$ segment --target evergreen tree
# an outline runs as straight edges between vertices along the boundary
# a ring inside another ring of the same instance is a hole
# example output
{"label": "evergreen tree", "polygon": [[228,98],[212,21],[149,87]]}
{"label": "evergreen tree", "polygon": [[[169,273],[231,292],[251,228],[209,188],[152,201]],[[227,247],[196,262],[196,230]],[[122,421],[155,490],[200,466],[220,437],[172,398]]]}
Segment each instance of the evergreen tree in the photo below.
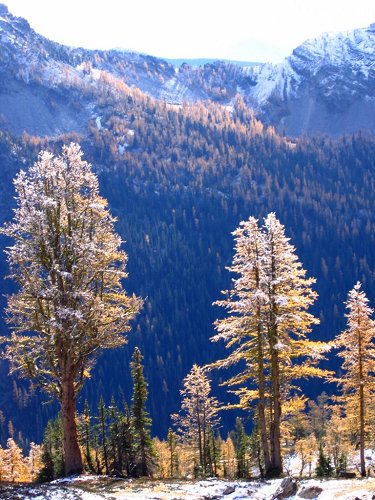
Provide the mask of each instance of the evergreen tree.
{"label": "evergreen tree", "polygon": [[82,473],[83,465],[78,440],[76,421],[76,397],[91,369],[100,350],[119,346],[125,343],[123,332],[129,331],[129,322],[137,313],[141,304],[139,299],[127,296],[120,281],[126,277],[125,267],[127,256],[120,248],[121,239],[114,231],[114,219],[109,213],[106,200],[99,196],[98,180],[88,163],[82,160],[82,153],[78,145],[63,146],[62,156],[56,157],[47,152],[42,152],[38,160],[27,172],[21,171],[15,179],[18,205],[12,222],[4,226],[2,233],[14,239],[15,243],[6,250],[12,277],[19,285],[19,291],[9,297],[7,306],[8,320],[15,331],[7,342],[6,357],[21,374],[32,379],[60,402],[63,428],[65,474]]}
{"label": "evergreen tree", "polygon": [[319,477],[328,477],[332,475],[334,470],[334,467],[332,466],[331,459],[330,457],[325,455],[322,444],[321,446],[320,444],[318,460],[316,471],[316,475]]}
{"label": "evergreen tree", "polygon": [[88,401],[85,399],[84,410],[83,414],[81,418],[82,422],[82,428],[81,432],[82,438],[81,440],[84,454],[85,461],[87,465],[88,471],[94,473],[95,469],[92,459],[92,448],[91,450],[92,442],[92,435],[91,418]]}
{"label": "evergreen tree", "polygon": [[264,465],[262,452],[261,448],[259,430],[259,426],[256,420],[253,423],[253,427],[252,432],[248,439],[248,446],[250,454],[259,470],[260,476],[263,479],[265,474],[264,469]]}
{"label": "evergreen tree", "polygon": [[211,476],[217,477],[219,473],[219,464],[221,456],[221,448],[222,440],[220,434],[215,437],[215,431],[210,426],[209,431],[208,456],[208,469]]}
{"label": "evergreen tree", "polygon": [[98,415],[98,424],[100,439],[102,454],[104,462],[105,474],[109,476],[109,460],[108,456],[107,433],[107,418],[108,412],[105,406],[104,400],[102,395],[99,402]]}
{"label": "evergreen tree", "polygon": [[123,407],[124,405],[124,411],[121,415],[120,424],[120,434],[121,464],[121,469],[126,472],[127,477],[131,477],[133,475],[134,461],[134,439],[132,421],[129,409],[127,404],[124,400]]}
{"label": "evergreen tree", "polygon": [[234,441],[236,453],[237,463],[237,478],[247,478],[249,474],[248,459],[247,460],[248,450],[248,446],[249,442],[248,437],[246,433],[241,419],[237,416],[236,421],[234,437]]}
{"label": "evergreen tree", "polygon": [[[233,233],[236,241],[235,252],[232,265],[229,270],[240,276],[233,281],[233,289],[225,292],[226,298],[215,304],[227,309],[229,314],[227,318],[216,321],[215,325],[218,333],[213,337],[214,341],[223,340],[234,349],[225,359],[213,363],[211,367],[225,367],[244,362],[245,368],[226,382],[230,386],[240,386],[235,392],[240,398],[240,405],[245,409],[255,402],[257,413],[256,417],[259,427],[260,440],[266,476],[279,476],[282,472],[281,443],[281,432],[282,404],[292,392],[294,379],[312,376],[325,376],[326,372],[315,366],[328,349],[328,344],[309,341],[307,337],[312,325],[319,322],[307,311],[317,297],[311,287],[315,280],[304,277],[306,273],[299,262],[294,249],[285,235],[285,229],[271,212],[265,219],[263,227],[259,228],[257,220],[252,217],[241,223],[239,228]],[[249,381],[253,388],[248,388]]]}
{"label": "evergreen tree", "polygon": [[341,387],[344,394],[344,399],[348,414],[350,410],[355,412],[354,417],[358,423],[361,476],[366,476],[365,457],[365,434],[369,413],[370,406],[374,403],[375,389],[375,322],[370,318],[374,311],[369,306],[367,297],[361,289],[361,283],[357,283],[349,293],[346,303],[347,312],[347,329],[339,334],[334,341],[336,347],[343,349],[337,355],[343,359],[342,368],[344,372],[339,378],[333,378]]}
{"label": "evergreen tree", "polygon": [[109,418],[109,424],[108,428],[109,434],[108,438],[109,444],[110,465],[110,469],[113,474],[117,475],[121,475],[122,471],[121,448],[121,436],[120,427],[121,413],[118,409],[115,402],[114,398],[112,397],[110,406],[108,414]]}
{"label": "evergreen tree", "polygon": [[153,444],[150,434],[151,420],[146,409],[147,398],[148,396],[147,383],[144,377],[142,361],[143,357],[139,348],[135,348],[130,364],[133,383],[133,391],[131,412],[134,441],[134,452],[137,465],[137,475],[144,476],[148,476],[152,474],[153,452]]}
{"label": "evergreen tree", "polygon": [[169,452],[169,477],[173,478],[177,473],[178,471],[178,458],[176,450],[177,444],[177,437],[176,435],[171,428],[168,429],[167,440]]}
{"label": "evergreen tree", "polygon": [[45,430],[42,446],[41,462],[42,464],[37,480],[40,482],[50,481],[56,478],[62,477],[64,474],[63,449],[63,439],[62,432],[61,419],[59,416],[57,419],[49,421]]}
{"label": "evergreen tree", "polygon": [[0,409],[0,445],[3,444],[5,444],[5,418],[4,414]]}

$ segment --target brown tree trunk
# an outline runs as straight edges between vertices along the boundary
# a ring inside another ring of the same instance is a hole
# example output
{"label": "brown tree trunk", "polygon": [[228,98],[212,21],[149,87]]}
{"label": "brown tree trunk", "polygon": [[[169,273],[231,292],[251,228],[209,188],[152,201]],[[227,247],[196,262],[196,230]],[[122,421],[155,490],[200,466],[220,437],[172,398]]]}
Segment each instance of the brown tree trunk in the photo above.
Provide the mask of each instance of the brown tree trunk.
{"label": "brown tree trunk", "polygon": [[361,476],[366,478],[365,453],[365,405],[364,388],[363,365],[362,341],[361,334],[359,334],[358,344],[359,356],[359,407],[360,429],[360,462]]}
{"label": "brown tree trunk", "polygon": [[[266,387],[264,369],[263,335],[261,328],[261,307],[257,306],[257,332],[258,354],[258,373],[259,395],[258,411],[259,427],[261,448],[264,462],[264,466],[266,473],[270,470],[270,456],[267,432],[266,417],[265,411],[266,405],[265,399]],[[256,284],[259,289],[260,286],[259,269],[256,269]],[[256,254],[259,258],[259,253]]]}
{"label": "brown tree trunk", "polygon": [[261,337],[260,328],[258,328],[258,371],[259,393],[258,414],[259,424],[260,440],[262,452],[266,474],[270,469],[270,456],[268,442],[266,421],[265,410],[265,380],[264,373],[263,354],[262,341]]}
{"label": "brown tree trunk", "polygon": [[260,439],[262,454],[264,462],[264,467],[267,472],[270,468],[270,456],[267,435],[267,431],[265,413],[265,408],[264,397],[261,397],[258,406],[259,429],[260,435]]}
{"label": "brown tree trunk", "polygon": [[106,428],[105,421],[106,417],[105,412],[104,400],[101,398],[99,405],[99,414],[100,426],[102,438],[103,458],[104,458],[105,474],[109,475],[108,455],[107,451],[106,432]]}
{"label": "brown tree trunk", "polygon": [[78,437],[76,419],[75,397],[74,382],[72,375],[64,375],[62,383],[61,406],[63,433],[64,461],[65,475],[81,474],[83,471],[83,465],[81,453],[78,443]]}
{"label": "brown tree trunk", "polygon": [[360,405],[360,462],[361,476],[366,477],[365,454],[365,416],[364,393],[364,388],[362,382],[359,389]]}
{"label": "brown tree trunk", "polygon": [[202,469],[203,471],[203,457],[202,438],[202,433],[200,417],[200,410],[198,402],[197,404],[197,427],[198,437],[199,457],[199,462],[200,466]]}
{"label": "brown tree trunk", "polygon": [[203,439],[203,462],[202,464],[204,475],[206,475],[207,471],[206,472],[207,460],[207,445],[206,426],[206,411],[204,406],[203,411],[202,433]]}
{"label": "brown tree trunk", "polygon": [[281,442],[281,435],[280,431],[281,419],[281,406],[280,383],[279,361],[277,352],[272,345],[271,364],[271,382],[272,386],[273,412],[270,431],[271,443],[271,462],[270,469],[268,473],[268,477],[279,477],[282,473]]}

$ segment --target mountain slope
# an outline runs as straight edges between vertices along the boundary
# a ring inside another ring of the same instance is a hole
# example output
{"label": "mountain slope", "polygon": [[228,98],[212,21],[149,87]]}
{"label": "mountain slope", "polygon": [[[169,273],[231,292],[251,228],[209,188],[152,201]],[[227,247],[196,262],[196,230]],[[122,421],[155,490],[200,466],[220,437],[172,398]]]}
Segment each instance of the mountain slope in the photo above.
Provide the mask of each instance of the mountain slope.
{"label": "mountain slope", "polygon": [[[331,339],[344,324],[344,301],[348,290],[361,278],[373,303],[375,257],[372,250],[375,244],[375,208],[372,194],[375,187],[375,143],[373,138],[360,135],[335,141],[305,139],[292,144],[253,119],[241,101],[237,102],[232,114],[215,104],[205,107],[201,104],[175,109],[132,90],[124,94],[107,97],[107,113],[100,116],[100,129],[93,125],[90,134],[81,140],[86,158],[94,164],[99,175],[101,194],[109,200],[112,213],[118,218],[117,229],[126,242],[125,248],[129,255],[127,289],[146,299],[144,308],[129,337],[129,347],[105,353],[101,356],[90,380],[86,383],[80,404],[86,396],[95,410],[101,394],[109,401],[113,393],[118,401],[123,391],[129,396],[130,382],[128,363],[134,345],[140,346],[145,359],[145,371],[150,391],[150,412],[154,419],[154,432],[163,436],[170,424],[169,414],[178,410],[181,381],[194,363],[204,364],[224,355],[223,346],[209,341],[214,332],[212,324],[221,312],[211,305],[230,284],[231,275],[224,268],[231,262],[233,241],[230,233],[250,214],[260,218],[274,210],[283,223],[308,274],[316,277],[319,300],[315,312],[322,324],[314,329],[314,338]],[[21,140],[2,133],[0,143],[2,173],[0,222],[9,220],[14,199],[11,181],[17,171],[32,163],[41,148],[59,149],[71,136],[41,139],[25,136]],[[3,378],[0,407],[18,430],[23,430],[39,441],[45,420],[55,408],[40,406],[40,397],[30,396],[26,387],[18,381]],[[313,395],[327,388],[317,381],[309,383],[308,394]],[[10,290],[10,282],[1,278],[2,295]],[[3,258],[0,267],[2,277],[8,272]],[[223,402],[228,398],[222,393],[217,393]]]}
{"label": "mountain slope", "polygon": [[[145,371],[150,391],[150,412],[154,419],[154,432],[164,436],[170,423],[169,414],[178,410],[181,381],[194,363],[207,363],[224,354],[224,347],[208,341],[213,334],[212,323],[220,313],[212,304],[230,284],[231,277],[225,268],[231,261],[233,250],[232,232],[250,214],[260,218],[274,210],[286,229],[308,274],[316,277],[319,300],[315,312],[322,324],[314,330],[314,338],[331,339],[344,324],[344,301],[348,291],[359,278],[374,304],[375,232],[375,141],[371,135],[359,134],[342,138],[302,138],[290,141],[256,119],[245,101],[256,86],[256,78],[266,80],[266,67],[252,72],[220,62],[195,70],[185,65],[178,71],[163,61],[137,54],[93,51],[63,47],[40,37],[22,20],[14,18],[1,7],[0,12],[0,90],[2,126],[12,133],[0,131],[0,224],[12,217],[13,193],[12,179],[20,169],[33,164],[40,150],[46,148],[59,151],[63,142],[80,141],[87,160],[92,162],[99,176],[101,193],[108,199],[129,256],[129,278],[125,284],[126,288],[145,298],[145,307],[129,338],[129,346],[103,354],[86,385],[80,403],[86,396],[94,409],[102,393],[108,403],[113,393],[119,402],[123,390],[128,397],[131,390],[128,363],[134,346],[139,345],[145,358]],[[6,367],[0,364],[0,409],[5,415],[5,425],[0,425],[0,441],[5,442],[9,420],[29,438],[40,441],[46,418],[55,413],[56,407],[40,404],[42,397],[24,382],[6,376]],[[160,97],[173,79],[169,89],[171,98],[190,94],[193,102],[171,103],[153,98],[150,89]],[[5,260],[0,258],[1,307],[13,285],[2,277],[8,273]],[[314,381],[307,389],[310,396],[328,387]],[[201,97],[210,95],[220,102],[194,102],[199,90]],[[133,86],[134,82],[148,91],[148,95]],[[245,98],[234,97],[240,88]],[[2,239],[0,253],[9,242]],[[218,391],[219,398],[224,401],[226,397]],[[1,332],[10,332],[3,324]],[[219,103],[231,103],[229,108]]]}
{"label": "mountain slope", "polygon": [[257,83],[253,94],[262,116],[268,115],[271,122],[276,124],[279,129],[284,128],[288,134],[297,135],[304,133],[327,133],[334,135],[351,132],[362,129],[375,131],[375,23],[366,28],[336,35],[326,34],[317,39],[309,40],[294,50],[292,55],[277,67],[263,66],[257,68]]}
{"label": "mountain slope", "polygon": [[0,6],[0,35],[1,39],[0,60],[0,100],[2,126],[18,134],[24,129],[33,135],[54,134],[71,131],[83,132],[90,117],[94,116],[98,102],[88,95],[99,88],[103,79],[111,78],[137,88],[151,96],[176,104],[210,99],[230,106],[239,92],[245,101],[266,124],[274,125],[280,131],[295,136],[307,133],[325,133],[336,135],[363,130],[375,132],[375,23],[369,27],[335,35],[326,35],[304,43],[279,65],[262,64],[245,67],[222,61],[192,67],[187,64],[176,67],[164,60],[141,54],[111,50],[111,51],[87,50],[62,46],[35,33],[25,20],[13,17],[4,6]]}

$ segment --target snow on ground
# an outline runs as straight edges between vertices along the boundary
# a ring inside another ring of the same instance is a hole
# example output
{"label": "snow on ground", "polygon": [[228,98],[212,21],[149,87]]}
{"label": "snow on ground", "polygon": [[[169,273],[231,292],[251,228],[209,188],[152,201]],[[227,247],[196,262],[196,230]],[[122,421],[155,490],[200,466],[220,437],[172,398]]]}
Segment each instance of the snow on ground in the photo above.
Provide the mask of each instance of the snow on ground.
{"label": "snow on ground", "polygon": [[[208,500],[212,499],[241,500],[272,500],[282,481],[281,479],[264,482],[254,481],[224,481],[216,479],[210,479],[198,481],[156,480],[128,480],[97,476],[82,476],[74,478],[67,478],[42,485],[20,486],[0,483],[0,500],[105,500]],[[315,486],[321,487],[322,491],[317,498],[321,500],[355,500],[372,500],[375,496],[375,478],[365,479],[318,480],[314,479],[299,481],[297,494],[290,497],[290,500],[300,500],[299,492],[304,488]]]}
{"label": "snow on ground", "polygon": [[[336,499],[345,500],[352,500],[356,499],[367,500],[372,500],[375,496],[375,478],[369,478],[367,479],[347,479],[333,480],[335,479],[327,480],[310,480],[301,482],[301,486],[318,486],[323,489],[322,493],[317,497],[320,500],[332,500]],[[297,496],[291,498],[296,499],[300,498]]]}

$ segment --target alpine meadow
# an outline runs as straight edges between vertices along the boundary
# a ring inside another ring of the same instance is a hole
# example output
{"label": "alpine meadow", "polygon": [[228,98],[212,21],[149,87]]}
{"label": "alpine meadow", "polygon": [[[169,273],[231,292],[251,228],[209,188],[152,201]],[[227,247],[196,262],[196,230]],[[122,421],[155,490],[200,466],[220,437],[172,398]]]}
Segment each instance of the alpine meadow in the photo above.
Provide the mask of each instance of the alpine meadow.
{"label": "alpine meadow", "polygon": [[109,498],[112,494],[144,498],[253,498],[334,498],[335,479],[342,481],[342,499],[361,488],[366,499],[375,493],[375,215],[374,26],[306,41],[280,64],[239,65],[221,60],[195,66],[122,50],[90,50],[63,46],[36,33],[24,19],[15,17],[0,4],[0,252],[0,340],[0,498],[32,498],[33,482],[43,498],[85,498]]}

